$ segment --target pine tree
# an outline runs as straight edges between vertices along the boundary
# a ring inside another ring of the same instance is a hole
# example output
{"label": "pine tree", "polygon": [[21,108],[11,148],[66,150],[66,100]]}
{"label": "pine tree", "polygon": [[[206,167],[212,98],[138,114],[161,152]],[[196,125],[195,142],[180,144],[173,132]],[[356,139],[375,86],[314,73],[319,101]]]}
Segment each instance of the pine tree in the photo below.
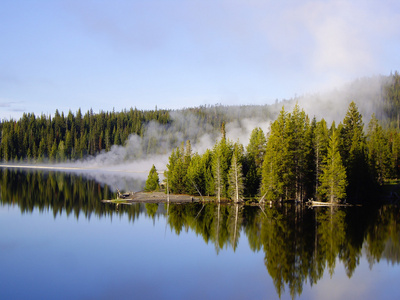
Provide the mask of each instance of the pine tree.
{"label": "pine tree", "polygon": [[202,160],[201,156],[196,153],[191,157],[190,161],[185,178],[186,188],[187,193],[192,195],[200,193],[202,196],[204,193],[204,175],[202,165]]}
{"label": "pine tree", "polygon": [[391,155],[390,160],[390,176],[393,178],[400,176],[400,134],[397,129],[392,129],[387,133],[389,137],[387,137],[389,145]]}
{"label": "pine tree", "polygon": [[266,145],[266,138],[264,133],[260,127],[256,127],[252,132],[250,138],[249,143],[246,149],[245,169],[244,172],[246,174],[245,177],[246,194],[250,196],[254,196],[259,193],[260,186],[261,182],[262,172],[262,166],[264,158]]}
{"label": "pine tree", "polygon": [[56,156],[57,157],[57,161],[60,161],[61,162],[65,160],[66,156],[66,148],[64,144],[64,142],[62,139],[59,144]]}
{"label": "pine tree", "polygon": [[224,190],[223,179],[223,173],[222,160],[220,156],[214,155],[216,156],[214,160],[213,161],[213,170],[215,189],[215,194],[217,198],[218,203],[221,202],[221,198],[223,194]]}
{"label": "pine tree", "polygon": [[322,174],[320,178],[321,183],[319,187],[319,193],[329,200],[331,203],[336,202],[346,197],[346,189],[347,183],[345,166],[344,168],[339,150],[339,140],[338,131],[334,129],[329,143],[326,163],[322,167]]}
{"label": "pine tree", "polygon": [[346,172],[348,183],[348,190],[347,192],[349,197],[357,199],[367,194],[369,188],[373,186],[370,180],[366,154],[366,142],[363,130],[364,126],[362,119],[362,116],[359,112],[355,103],[351,101],[342,126],[340,126],[341,149],[340,153],[343,160],[343,163],[346,167]]}
{"label": "pine tree", "polygon": [[288,115],[287,138],[289,159],[287,162],[288,167],[287,172],[288,179],[290,183],[286,188],[289,192],[287,197],[294,198],[300,202],[306,195],[307,186],[308,164],[309,155],[312,145],[312,141],[311,140],[309,119],[304,110],[300,110],[299,105],[296,103],[292,113]]}
{"label": "pine tree", "polygon": [[154,164],[149,172],[148,178],[147,178],[144,190],[147,192],[156,191],[159,189],[159,177],[155,166]]}
{"label": "pine tree", "polygon": [[172,151],[172,152],[169,158],[169,164],[167,164],[167,168],[166,175],[169,181],[169,188],[172,193],[184,193],[185,189],[184,181],[184,177],[186,174],[183,169],[183,155],[179,147]]}
{"label": "pine tree", "polygon": [[55,139],[54,142],[52,144],[51,150],[49,156],[50,161],[52,161],[52,162],[56,160],[57,152],[57,147],[58,149],[57,144]]}
{"label": "pine tree", "polygon": [[230,197],[235,203],[243,201],[244,181],[242,170],[243,150],[243,146],[238,143],[235,143],[234,150],[231,161],[231,165],[229,171],[229,185],[228,192]]}
{"label": "pine tree", "polygon": [[283,107],[278,117],[271,125],[267,140],[266,150],[262,170],[262,180],[261,193],[266,199],[275,200],[282,200],[285,196],[285,190],[289,184],[288,167],[289,169],[289,141],[287,137],[287,114]]}
{"label": "pine tree", "polygon": [[374,114],[373,114],[369,123],[367,136],[368,156],[369,167],[372,175],[373,175],[375,180],[379,185],[383,184],[384,179],[389,177],[390,159],[390,151],[388,142],[384,132],[382,128],[379,124]]}
{"label": "pine tree", "polygon": [[351,165],[356,159],[357,155],[360,155],[365,142],[364,132],[363,134],[364,125],[362,120],[362,116],[359,112],[357,107],[355,103],[351,102],[349,105],[348,110],[345,117],[343,121],[343,125],[340,131],[340,136],[342,144],[341,147],[341,154],[345,165]]}
{"label": "pine tree", "polygon": [[220,141],[215,144],[213,151],[213,160],[212,164],[213,168],[213,172],[215,183],[215,193],[218,199],[218,203],[222,197],[228,197],[227,189],[228,191],[228,174],[232,156],[232,147],[231,143],[226,140],[226,134],[223,125],[222,132],[222,137]]}
{"label": "pine tree", "polygon": [[329,141],[329,133],[326,122],[323,118],[320,121],[316,123],[314,142],[314,153],[315,175],[314,183],[315,189],[314,187],[315,196],[318,197],[317,192],[318,187],[320,184],[320,177],[322,173],[322,163],[326,160],[327,152]]}
{"label": "pine tree", "polygon": [[213,158],[213,154],[211,150],[207,149],[205,153],[202,155],[201,160],[201,167],[202,173],[204,177],[204,188],[203,186],[204,191],[204,195],[214,195],[215,191],[215,183],[213,175],[213,168],[212,164]]}

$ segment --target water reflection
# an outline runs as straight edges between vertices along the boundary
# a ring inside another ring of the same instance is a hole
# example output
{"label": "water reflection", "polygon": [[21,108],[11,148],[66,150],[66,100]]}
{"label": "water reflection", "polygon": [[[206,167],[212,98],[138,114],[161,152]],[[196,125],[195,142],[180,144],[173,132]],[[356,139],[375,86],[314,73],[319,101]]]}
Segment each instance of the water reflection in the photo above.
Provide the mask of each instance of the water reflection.
{"label": "water reflection", "polygon": [[89,180],[81,176],[57,172],[39,171],[24,172],[8,169],[0,171],[0,200],[2,205],[17,205],[23,213],[31,212],[35,209],[52,211],[55,218],[61,214],[73,215],[77,218],[84,216],[89,219],[94,215],[99,218],[128,215],[131,222],[135,222],[139,215],[144,214],[151,219],[165,218],[167,227],[178,236],[183,232],[193,231],[208,244],[213,244],[217,254],[226,247],[236,251],[239,243],[247,239],[250,249],[255,252],[262,251],[264,255],[264,264],[273,281],[277,294],[281,297],[286,291],[294,298],[302,294],[304,285],[308,283],[312,285],[317,284],[326,271],[332,276],[338,262],[344,266],[347,275],[350,279],[360,262],[362,256],[367,257],[370,267],[384,259],[392,264],[400,264],[400,229],[399,225],[400,209],[394,206],[384,206],[377,208],[363,207],[341,208],[322,208],[310,209],[294,205],[285,205],[272,207],[208,204],[191,203],[183,205],[173,204],[143,204],[127,205],[103,204],[100,200],[114,197],[114,192],[109,186],[100,184],[94,180]]}
{"label": "water reflection", "polygon": [[93,213],[98,217],[107,216],[120,215],[126,212],[133,221],[140,212],[140,206],[136,206],[124,207],[117,211],[114,206],[107,206],[102,204],[100,200],[109,198],[115,196],[114,188],[107,185],[103,185],[92,179],[87,179],[85,175],[78,175],[52,171],[35,170],[23,171],[8,169],[4,169],[0,171],[0,198],[1,203],[6,204],[18,205],[22,213],[32,212],[34,209],[52,211],[55,218],[60,214],[64,213],[68,216],[74,214],[76,218],[83,216],[90,219]]}

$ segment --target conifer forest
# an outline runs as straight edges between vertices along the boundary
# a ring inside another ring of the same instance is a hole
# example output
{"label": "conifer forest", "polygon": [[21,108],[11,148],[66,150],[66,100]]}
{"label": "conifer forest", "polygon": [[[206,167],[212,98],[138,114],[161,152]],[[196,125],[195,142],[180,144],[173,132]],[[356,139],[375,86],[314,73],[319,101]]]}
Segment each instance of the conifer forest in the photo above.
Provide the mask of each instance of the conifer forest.
{"label": "conifer forest", "polygon": [[[373,104],[381,109],[379,115],[372,114],[367,125],[355,102],[350,102],[342,122],[328,124],[324,118],[318,119],[308,115],[297,103],[291,111],[285,110],[285,101],[277,104],[281,107],[279,112],[275,111],[268,105],[257,107],[253,110],[245,110],[241,107],[216,105],[178,110],[160,110],[144,111],[134,108],[120,112],[103,112],[95,113],[91,110],[82,115],[80,108],[75,115],[71,111],[66,115],[57,110],[53,116],[25,114],[18,120],[2,120],[0,124],[1,135],[0,160],[6,163],[34,163],[74,161],[110,151],[114,146],[125,145],[132,134],[142,138],[140,148],[136,154],[137,158],[151,154],[170,154],[164,177],[168,180],[169,192],[214,197],[218,200],[227,199],[237,202],[252,198],[267,200],[291,200],[304,201],[312,199],[334,202],[347,201],[360,202],[377,192],[386,181],[399,178],[400,168],[400,136],[399,123],[400,101],[400,75],[396,72],[382,89],[381,97]],[[247,146],[226,137],[226,124],[243,116],[248,111],[272,120],[267,132],[257,126],[253,129]],[[192,152],[192,143],[198,143],[204,134],[208,134],[216,141],[214,146],[202,153]],[[163,132],[152,136],[151,127],[156,124]],[[191,124],[196,124],[196,132],[186,122],[190,119]],[[181,116],[178,122],[176,114]]]}

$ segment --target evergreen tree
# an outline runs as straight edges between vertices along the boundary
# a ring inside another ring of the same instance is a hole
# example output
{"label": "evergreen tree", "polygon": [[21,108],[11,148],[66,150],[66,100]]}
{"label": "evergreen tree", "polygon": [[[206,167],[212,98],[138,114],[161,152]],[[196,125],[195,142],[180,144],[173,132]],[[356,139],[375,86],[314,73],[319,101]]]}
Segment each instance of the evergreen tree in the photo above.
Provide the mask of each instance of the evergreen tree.
{"label": "evergreen tree", "polygon": [[321,183],[319,187],[319,192],[322,196],[326,198],[331,202],[337,202],[342,199],[346,197],[346,188],[347,184],[346,175],[346,171],[341,158],[339,150],[339,139],[338,132],[335,128],[333,130],[332,136],[329,142],[327,157],[326,162],[322,167],[322,174],[320,178]]}
{"label": "evergreen tree", "polygon": [[346,167],[346,171],[348,183],[348,194],[351,198],[358,199],[362,196],[367,194],[368,190],[372,185],[369,179],[368,167],[365,150],[366,148],[366,142],[363,130],[364,126],[362,119],[362,116],[359,112],[355,103],[351,102],[345,117],[343,121],[343,125],[340,127],[341,149],[340,153],[343,160],[343,163]]}
{"label": "evergreen tree", "polygon": [[149,172],[148,178],[147,178],[144,190],[147,192],[156,191],[159,189],[159,176],[156,168],[154,164]]}
{"label": "evergreen tree", "polygon": [[229,185],[228,192],[230,197],[235,203],[243,201],[244,181],[242,170],[243,150],[243,146],[236,142],[234,149],[231,161],[231,165],[229,171]]}
{"label": "evergreen tree", "polygon": [[314,187],[315,197],[318,198],[317,191],[318,187],[320,184],[320,177],[322,173],[322,163],[326,160],[327,152],[329,141],[329,133],[326,122],[323,118],[320,121],[316,123],[315,131],[314,144],[314,154],[315,174]]}
{"label": "evergreen tree", "polygon": [[222,159],[220,155],[215,155],[215,157],[213,160],[213,169],[215,192],[216,197],[218,202],[221,202],[221,198],[223,194],[224,190],[223,173]]}
{"label": "evergreen tree", "polygon": [[57,144],[55,139],[54,142],[53,141],[49,157],[50,161],[55,161],[57,157],[56,158],[57,154]]}
{"label": "evergreen tree", "polygon": [[263,131],[259,126],[252,131],[250,138],[249,143],[246,149],[245,168],[244,167],[245,178],[246,194],[250,196],[254,196],[259,193],[260,186],[261,182],[262,172],[262,166],[264,158],[266,145],[266,139],[265,135]]}
{"label": "evergreen tree", "polygon": [[179,147],[172,151],[172,152],[169,158],[169,164],[167,164],[166,178],[168,178],[169,184],[169,188],[172,193],[185,193],[184,176],[186,175],[183,171],[183,155]]}
{"label": "evergreen tree", "polygon": [[202,165],[202,160],[201,156],[196,153],[191,157],[190,161],[185,178],[186,186],[186,190],[188,194],[192,194],[192,195],[200,193],[202,196],[204,193],[204,185],[205,187],[204,179],[204,175]]}
{"label": "evergreen tree", "polygon": [[389,177],[390,159],[390,151],[389,146],[382,127],[378,124],[378,120],[376,119],[375,114],[373,114],[369,123],[367,136],[368,154],[368,158],[369,166],[371,173],[378,184],[382,186],[384,179]]}
{"label": "evergreen tree", "polygon": [[262,179],[262,194],[269,199],[273,200],[280,199],[296,199],[301,201],[306,195],[308,190],[312,190],[312,183],[310,166],[312,161],[312,133],[309,122],[308,116],[296,105],[291,114],[286,113],[283,108],[276,121],[272,122],[267,141],[266,153],[264,159]]}
{"label": "evergreen tree", "polygon": [[219,202],[221,199],[221,197],[228,197],[228,174],[231,161],[232,153],[232,147],[231,143],[226,140],[225,128],[223,125],[222,132],[222,137],[220,141],[215,144],[213,151],[213,160],[212,164],[213,168],[213,172],[215,183],[215,193]]}
{"label": "evergreen tree", "polygon": [[57,154],[56,153],[57,161],[59,161],[60,162],[65,160],[66,154],[66,148],[64,144],[64,142],[62,139],[59,144]]}
{"label": "evergreen tree", "polygon": [[269,133],[268,133],[266,149],[262,170],[262,182],[261,193],[266,199],[275,200],[281,199],[282,201],[285,196],[287,188],[289,184],[289,146],[289,141],[287,137],[287,114],[283,107],[278,117],[271,125]]}
{"label": "evergreen tree", "polygon": [[390,150],[391,155],[390,160],[390,177],[393,178],[397,178],[400,174],[400,133],[395,129],[390,129],[387,134],[388,136],[387,138]]}
{"label": "evergreen tree", "polygon": [[287,136],[288,148],[288,157],[291,158],[287,161],[288,169],[288,177],[290,184],[285,188],[289,191],[287,197],[296,199],[296,200],[301,201],[306,195],[307,185],[308,165],[309,153],[312,147],[312,141],[311,140],[309,119],[304,110],[300,110],[297,102],[292,112],[288,118]]}
{"label": "evergreen tree", "polygon": [[213,158],[213,153],[211,150],[207,149],[205,153],[202,155],[201,160],[201,167],[202,173],[204,177],[204,185],[203,187],[204,191],[204,195],[211,196],[209,195],[214,195],[215,191],[215,183],[213,175],[213,168],[212,164]]}

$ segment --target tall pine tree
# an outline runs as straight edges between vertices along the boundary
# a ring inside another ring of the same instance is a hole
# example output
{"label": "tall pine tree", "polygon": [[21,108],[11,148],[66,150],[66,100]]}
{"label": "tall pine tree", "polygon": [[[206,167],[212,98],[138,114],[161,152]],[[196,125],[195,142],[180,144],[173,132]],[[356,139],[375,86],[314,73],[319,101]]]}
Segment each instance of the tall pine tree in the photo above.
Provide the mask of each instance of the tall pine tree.
{"label": "tall pine tree", "polygon": [[287,135],[287,114],[283,107],[278,117],[271,125],[267,140],[266,150],[262,168],[262,180],[261,193],[266,199],[273,200],[284,200],[289,182],[289,141]]}
{"label": "tall pine tree", "polygon": [[368,189],[372,187],[369,175],[366,154],[366,140],[364,134],[364,125],[362,120],[362,116],[359,112],[355,103],[351,102],[343,122],[343,124],[340,128],[341,150],[340,152],[343,160],[343,163],[346,167],[346,171],[348,183],[348,188],[347,192],[350,197],[356,200],[361,198],[369,193]]}
{"label": "tall pine tree", "polygon": [[322,174],[320,178],[321,183],[319,187],[319,193],[331,203],[336,202],[346,197],[346,189],[347,183],[345,166],[344,168],[339,150],[339,140],[338,131],[333,128],[332,136],[329,142],[327,157],[326,162],[322,167]]}
{"label": "tall pine tree", "polygon": [[264,158],[266,145],[266,139],[265,135],[263,131],[259,126],[252,131],[250,138],[249,143],[246,149],[245,167],[243,171],[244,171],[245,175],[246,194],[250,196],[254,196],[258,194],[260,187],[262,175],[262,166]]}
{"label": "tall pine tree", "polygon": [[318,194],[317,191],[320,184],[320,177],[322,173],[322,167],[323,163],[326,159],[329,142],[329,131],[325,120],[321,119],[320,121],[316,123],[315,133],[314,140],[314,157],[315,173],[314,186],[315,198],[318,198]]}
{"label": "tall pine tree", "polygon": [[388,142],[383,130],[375,116],[374,113],[369,123],[367,136],[368,156],[368,160],[370,171],[374,178],[376,183],[382,185],[385,178],[389,177],[390,159],[390,151]]}
{"label": "tall pine tree", "polygon": [[244,184],[244,180],[242,170],[243,152],[243,147],[240,143],[235,143],[234,149],[231,161],[231,165],[229,171],[229,186],[228,190],[230,198],[236,203],[244,201],[243,200]]}
{"label": "tall pine tree", "polygon": [[231,163],[232,153],[233,152],[231,142],[227,141],[226,136],[225,128],[223,124],[222,129],[222,137],[220,141],[215,144],[213,151],[213,163],[212,161],[214,179],[215,183],[215,193],[219,202],[222,197],[228,197],[228,176],[229,168]]}

